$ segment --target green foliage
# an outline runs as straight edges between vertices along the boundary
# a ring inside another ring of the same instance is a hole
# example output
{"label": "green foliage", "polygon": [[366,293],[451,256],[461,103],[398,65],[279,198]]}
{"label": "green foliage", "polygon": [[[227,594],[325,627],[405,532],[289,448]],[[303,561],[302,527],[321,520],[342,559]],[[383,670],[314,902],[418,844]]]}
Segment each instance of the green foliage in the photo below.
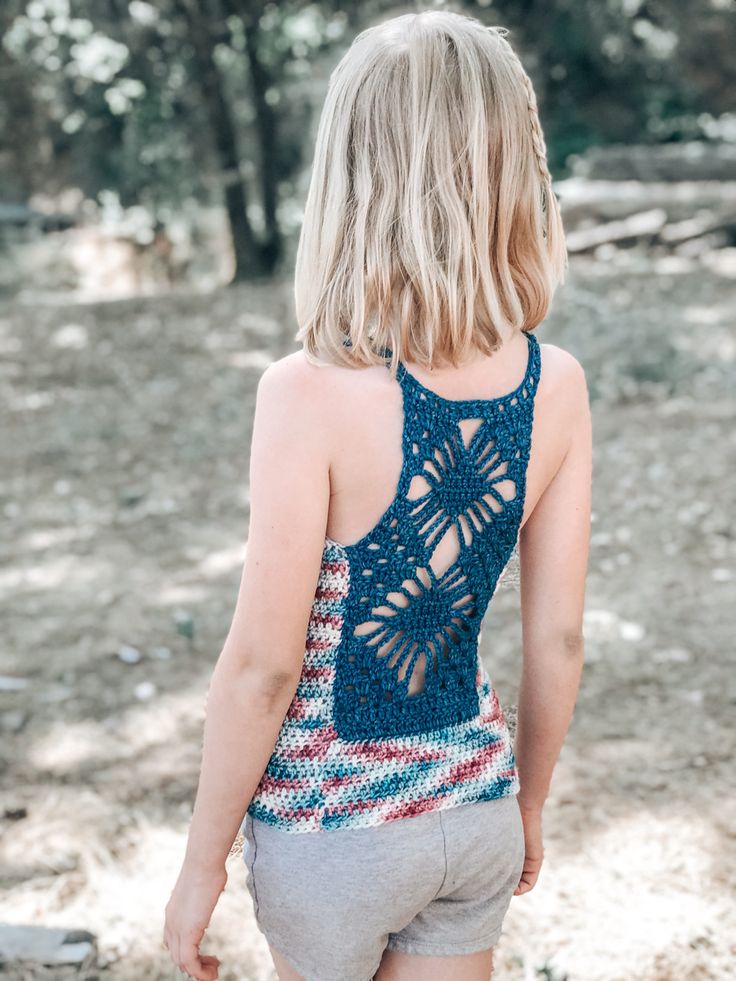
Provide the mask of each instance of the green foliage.
{"label": "green foliage", "polygon": [[[643,143],[685,138],[708,138],[704,112],[718,116],[733,111],[728,99],[728,75],[736,86],[736,68],[729,53],[736,42],[736,24],[726,9],[708,0],[695,0],[686,5],[653,0],[535,0],[495,0],[493,21],[511,27],[511,39],[536,85],[552,171],[562,176],[568,155],[584,151],[589,146],[610,143]],[[712,37],[713,58],[703,58],[701,36]]]}
{"label": "green foliage", "polygon": [[[309,150],[313,115],[319,108],[331,65],[361,26],[399,9],[381,0],[359,3],[258,2],[254,0],[17,0],[5,0],[0,11],[0,78],[0,165],[6,196],[21,200],[37,189],[50,194],[72,185],[93,199],[114,190],[123,206],[142,204],[156,215],[192,198],[206,204],[226,202],[241,267],[273,271],[285,254],[280,242],[298,223],[296,199]],[[589,146],[615,142],[706,138],[719,129],[734,138],[726,95],[736,86],[733,52],[736,28],[725,4],[702,0],[679,5],[660,0],[488,0],[448,6],[511,29],[511,38],[536,86],[553,174],[563,175],[567,158]],[[701,38],[707,40],[709,56],[704,58]],[[437,5],[420,3],[400,10]]]}

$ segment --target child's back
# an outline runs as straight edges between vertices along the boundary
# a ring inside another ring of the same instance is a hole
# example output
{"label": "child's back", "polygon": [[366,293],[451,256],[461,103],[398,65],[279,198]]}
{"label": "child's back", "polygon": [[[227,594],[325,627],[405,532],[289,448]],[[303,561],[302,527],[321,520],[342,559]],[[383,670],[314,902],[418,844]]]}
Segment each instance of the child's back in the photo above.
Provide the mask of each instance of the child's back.
{"label": "child's back", "polygon": [[[322,112],[295,269],[296,313],[302,350],[269,367],[259,383],[251,452],[251,511],[246,563],[235,615],[212,684],[208,729],[219,733],[215,763],[207,751],[194,839],[224,838],[248,786],[244,855],[255,912],[283,981],[301,975],[322,981],[441,977],[485,981],[511,896],[534,886],[542,860],[541,810],[571,714],[582,664],[582,613],[590,518],[591,429],[585,377],[576,358],[534,336],[566,268],[566,248],[532,84],[502,30],[447,10],[398,16],[360,33],[333,72]],[[479,650],[480,625],[516,545],[520,553],[523,663],[514,745]],[[198,899],[186,890],[177,908],[189,910]]]}

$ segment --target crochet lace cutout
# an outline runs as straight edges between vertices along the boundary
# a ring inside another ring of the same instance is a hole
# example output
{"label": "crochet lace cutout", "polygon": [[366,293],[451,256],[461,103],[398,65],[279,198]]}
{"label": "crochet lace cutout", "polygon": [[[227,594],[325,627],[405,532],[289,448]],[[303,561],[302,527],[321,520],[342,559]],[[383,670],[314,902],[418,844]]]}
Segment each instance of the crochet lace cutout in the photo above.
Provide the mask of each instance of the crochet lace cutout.
{"label": "crochet lace cutout", "polygon": [[349,558],[350,582],[334,683],[334,721],[338,734],[352,740],[430,731],[467,720],[477,713],[479,705],[476,679],[478,637],[483,616],[516,544],[523,510],[535,395],[539,377],[539,345],[535,335],[527,333],[528,357],[524,379],[510,394],[494,399],[447,400],[424,386],[399,363],[397,376],[403,391],[403,462],[395,497],[375,527],[354,545],[342,546]]}

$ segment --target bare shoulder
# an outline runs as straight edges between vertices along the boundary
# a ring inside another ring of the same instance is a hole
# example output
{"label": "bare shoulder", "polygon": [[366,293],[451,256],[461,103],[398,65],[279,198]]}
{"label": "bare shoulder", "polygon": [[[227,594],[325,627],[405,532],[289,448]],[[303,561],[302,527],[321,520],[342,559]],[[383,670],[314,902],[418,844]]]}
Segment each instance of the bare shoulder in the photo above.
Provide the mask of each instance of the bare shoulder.
{"label": "bare shoulder", "polygon": [[541,369],[540,374],[540,394],[560,402],[579,407],[581,402],[588,403],[588,386],[584,368],[580,361],[569,351],[555,344],[545,342],[540,344]]}
{"label": "bare shoulder", "polygon": [[331,377],[332,366],[318,366],[309,361],[301,350],[282,357],[270,363],[261,375],[258,384],[257,400],[261,405],[278,406],[289,412],[298,412],[304,423],[309,418],[316,419],[324,415],[329,403],[330,391],[335,387]]}
{"label": "bare shoulder", "polygon": [[585,372],[582,364],[571,352],[555,344],[540,341],[540,350],[542,366],[541,371],[541,377],[555,385],[562,385],[571,383],[586,385]]}
{"label": "bare shoulder", "polygon": [[359,406],[361,393],[368,397],[375,392],[375,386],[388,383],[388,372],[379,367],[358,369],[332,364],[318,365],[308,360],[303,350],[297,350],[271,363],[262,374],[259,383],[259,398],[262,389],[268,399],[275,398],[285,401],[291,408],[304,409],[335,421],[353,405]]}
{"label": "bare shoulder", "polygon": [[271,362],[262,374],[259,383],[259,387],[280,393],[285,396],[309,393],[310,389],[318,389],[320,381],[324,381],[323,369],[308,361],[303,351],[299,350],[291,353]]}
{"label": "bare shoulder", "polygon": [[252,457],[259,467],[265,465],[263,461],[273,457],[300,459],[317,467],[324,466],[331,454],[334,441],[329,399],[322,367],[310,363],[302,352],[298,351],[271,362],[261,374],[257,386],[253,422]]}
{"label": "bare shoulder", "polygon": [[375,413],[377,386],[388,382],[380,377],[381,367],[358,370],[334,364],[316,364],[309,360],[302,350],[297,350],[270,363],[260,376],[256,397],[255,415],[259,422],[261,438],[264,444],[285,440],[296,451],[307,454],[316,460],[331,461],[338,455],[346,437],[350,437],[366,413]]}

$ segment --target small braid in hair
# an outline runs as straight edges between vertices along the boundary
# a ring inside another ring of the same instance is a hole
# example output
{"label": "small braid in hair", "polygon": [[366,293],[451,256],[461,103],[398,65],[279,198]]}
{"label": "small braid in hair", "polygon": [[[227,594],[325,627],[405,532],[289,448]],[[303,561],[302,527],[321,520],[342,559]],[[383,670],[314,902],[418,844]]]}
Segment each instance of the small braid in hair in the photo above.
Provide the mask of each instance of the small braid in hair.
{"label": "small braid in hair", "polygon": [[542,211],[544,223],[543,237],[547,238],[548,202],[548,195],[551,191],[551,175],[548,168],[546,145],[539,116],[535,92],[530,78],[519,61],[519,66],[526,91],[527,97],[532,139],[537,166],[542,180]]}
{"label": "small braid in hair", "polygon": [[509,32],[507,28],[499,27],[488,27],[489,30],[496,34],[512,61],[516,65],[526,92],[528,109],[530,121],[530,129],[537,168],[541,178],[541,188],[542,192],[541,205],[544,226],[543,235],[547,238],[548,204],[548,195],[552,192],[551,188],[552,180],[547,161],[547,149],[539,116],[536,95],[532,82],[516,52],[505,38]]}

